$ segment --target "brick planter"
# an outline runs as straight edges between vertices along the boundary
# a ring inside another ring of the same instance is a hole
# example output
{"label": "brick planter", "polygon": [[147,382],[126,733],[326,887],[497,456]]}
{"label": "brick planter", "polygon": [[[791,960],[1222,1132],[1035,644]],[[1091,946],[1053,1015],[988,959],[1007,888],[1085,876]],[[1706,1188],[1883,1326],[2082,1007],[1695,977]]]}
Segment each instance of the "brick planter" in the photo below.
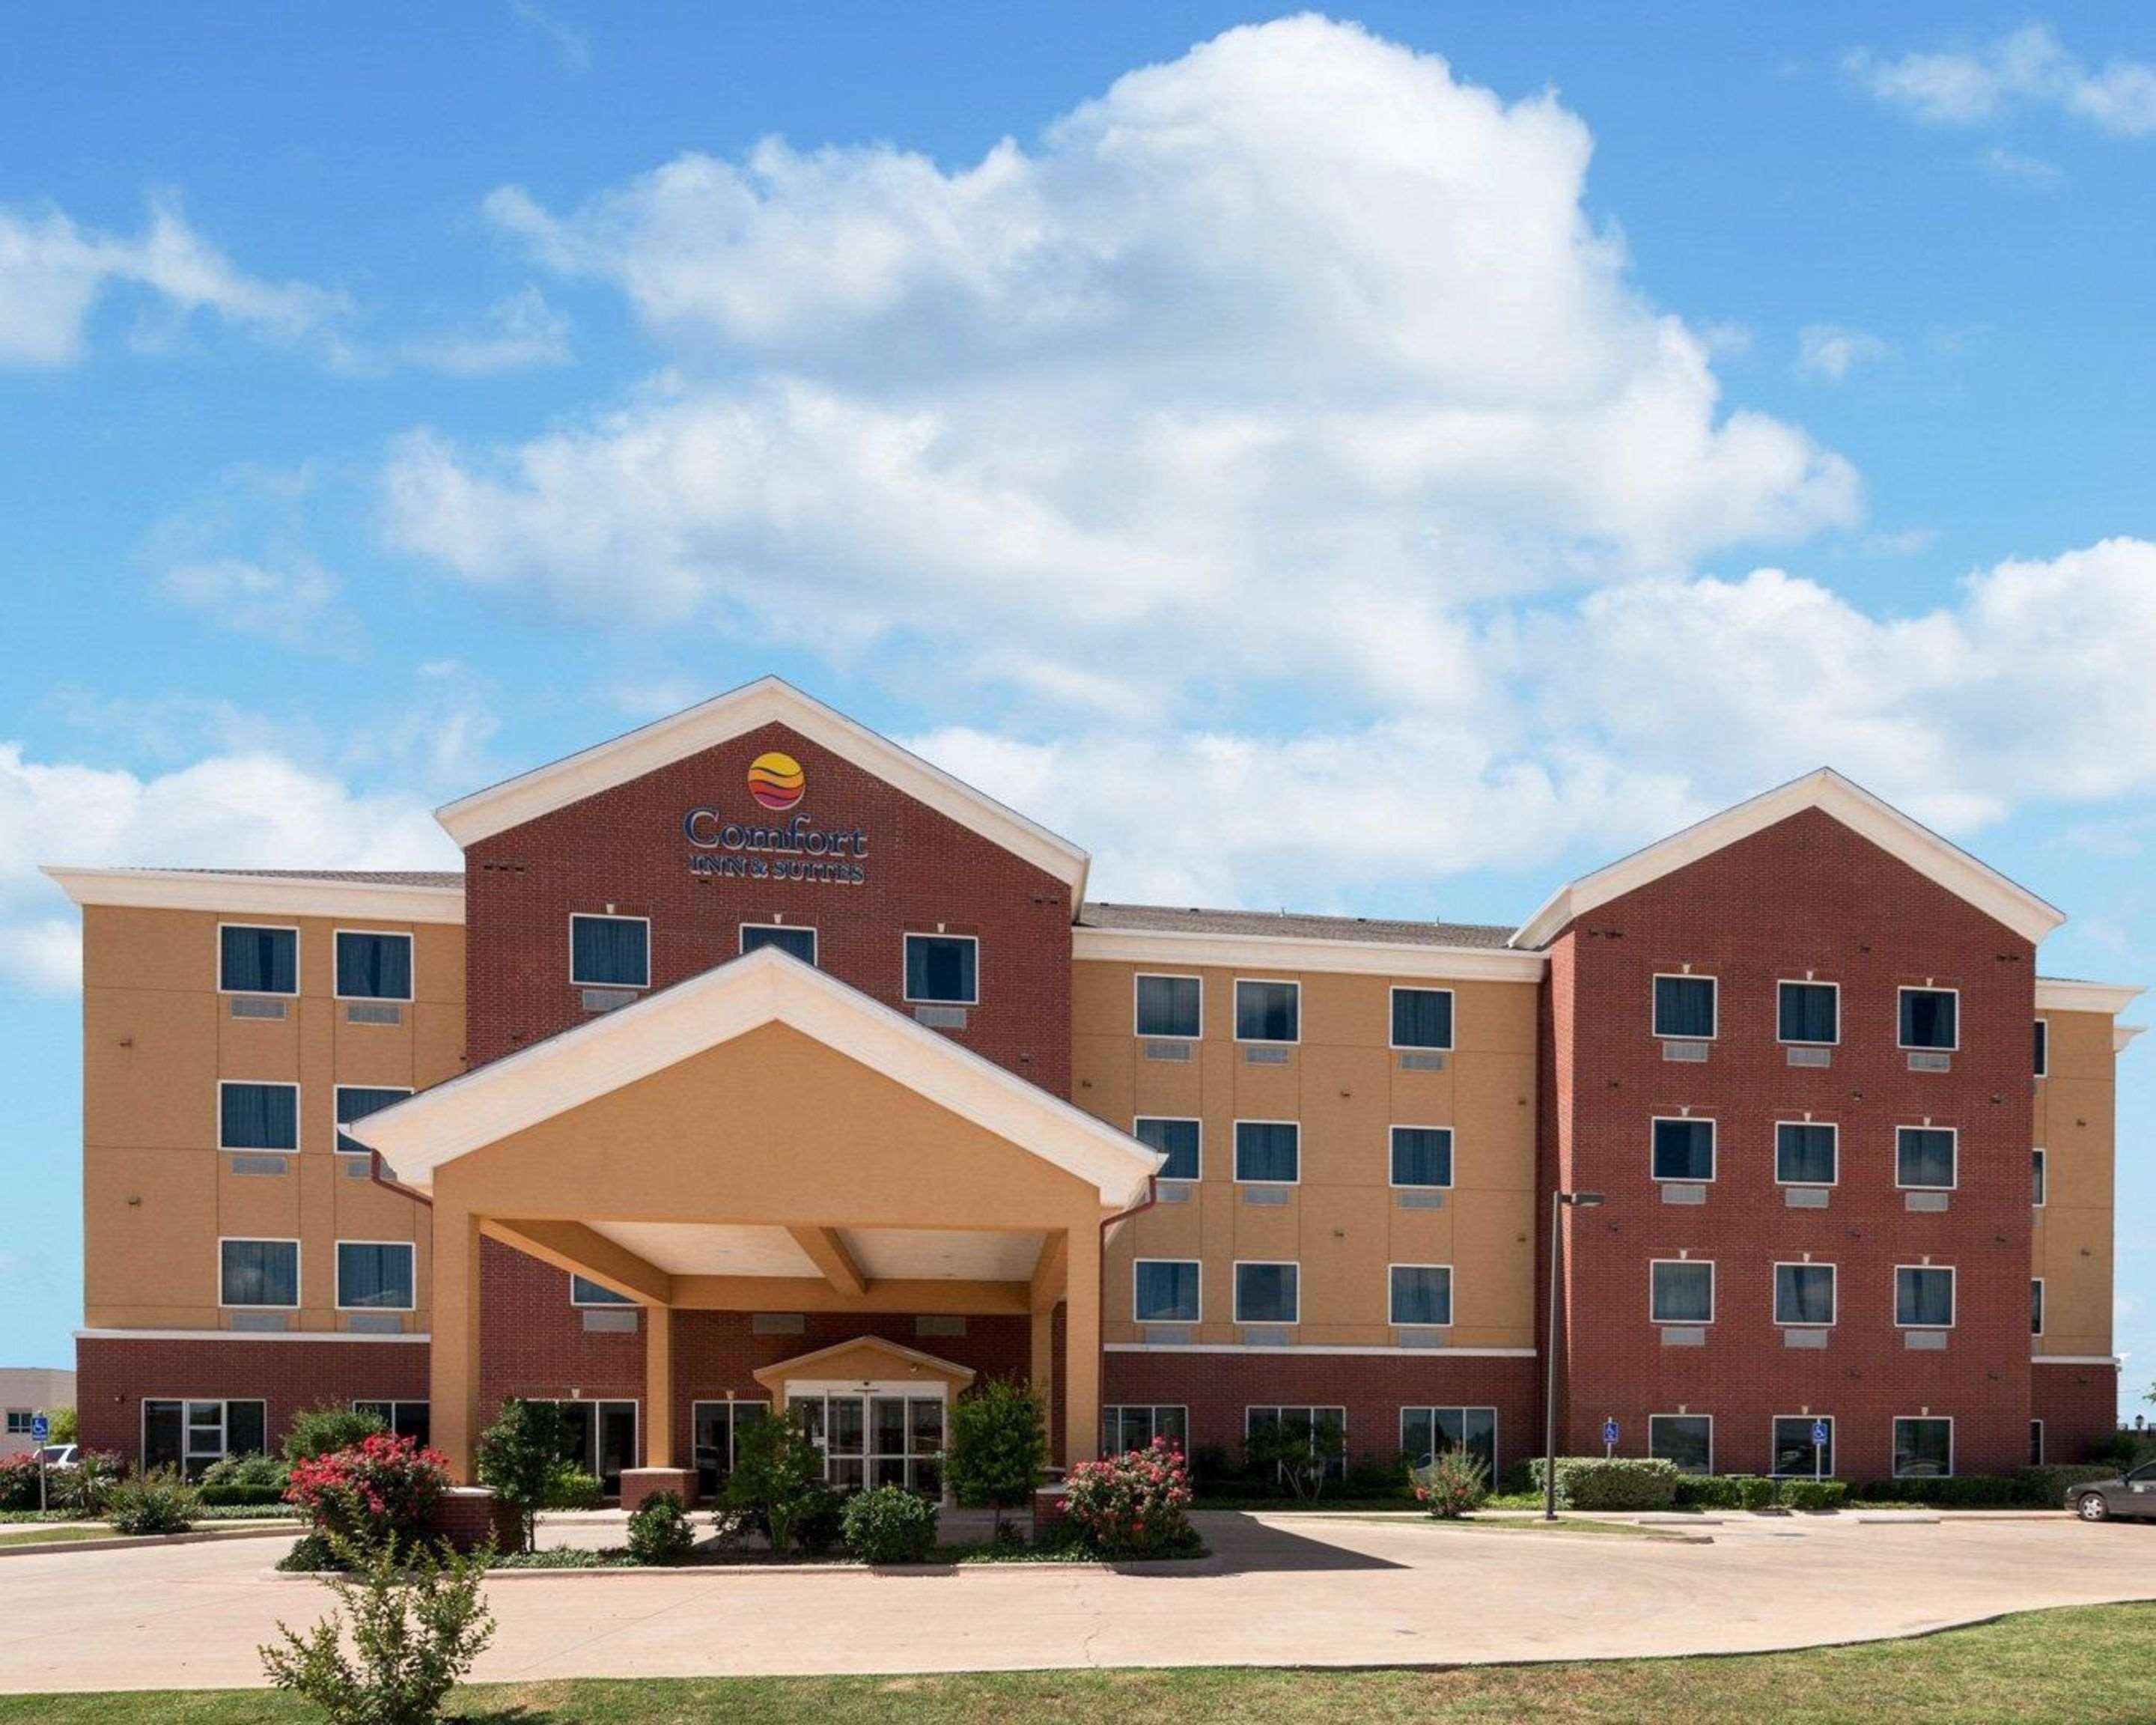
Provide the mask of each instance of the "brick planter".
{"label": "brick planter", "polygon": [[521,1522],[516,1511],[486,1488],[473,1486],[451,1487],[438,1505],[428,1532],[459,1551],[468,1553],[491,1541],[498,1552],[509,1553],[523,1549]]}
{"label": "brick planter", "polygon": [[676,1468],[646,1468],[624,1470],[620,1477],[620,1508],[632,1512],[653,1496],[670,1491],[679,1497],[685,1508],[696,1503],[696,1475],[693,1470]]}

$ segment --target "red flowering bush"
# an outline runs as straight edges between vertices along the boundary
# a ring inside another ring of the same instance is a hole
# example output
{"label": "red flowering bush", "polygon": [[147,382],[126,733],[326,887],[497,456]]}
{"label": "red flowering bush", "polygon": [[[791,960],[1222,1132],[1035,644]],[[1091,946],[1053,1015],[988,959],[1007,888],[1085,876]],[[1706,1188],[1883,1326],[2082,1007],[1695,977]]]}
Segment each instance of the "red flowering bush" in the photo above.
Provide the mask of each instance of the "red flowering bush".
{"label": "red flowering bush", "polygon": [[1455,1519],[1481,1507],[1488,1498],[1488,1471],[1480,1457],[1460,1447],[1438,1451],[1428,1464],[1410,1470],[1413,1495],[1433,1518]]}
{"label": "red flowering bush", "polygon": [[1066,1472],[1064,1515],[1092,1550],[1105,1555],[1159,1556],[1192,1548],[1198,1542],[1185,1514],[1193,1497],[1183,1455],[1164,1438],[1156,1438],[1149,1448],[1100,1461],[1075,1463]]}
{"label": "red flowering bush", "polygon": [[0,1511],[27,1511],[38,1508],[39,1471],[36,1452],[31,1452],[0,1458]]}
{"label": "red flowering bush", "polygon": [[305,1510],[321,1532],[338,1535],[357,1544],[403,1543],[420,1536],[449,1482],[445,1456],[431,1449],[420,1449],[411,1439],[379,1431],[363,1439],[357,1445],[292,1463],[285,1500]]}

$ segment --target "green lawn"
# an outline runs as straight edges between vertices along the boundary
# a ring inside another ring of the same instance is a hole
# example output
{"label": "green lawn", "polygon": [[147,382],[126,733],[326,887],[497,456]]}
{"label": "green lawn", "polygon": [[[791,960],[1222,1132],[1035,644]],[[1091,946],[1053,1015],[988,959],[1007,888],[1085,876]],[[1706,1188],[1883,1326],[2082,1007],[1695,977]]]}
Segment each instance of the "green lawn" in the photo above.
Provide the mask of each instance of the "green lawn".
{"label": "green lawn", "polygon": [[86,1526],[64,1524],[43,1524],[27,1528],[12,1529],[0,1534],[0,1547],[112,1539],[118,1537],[108,1525]]}
{"label": "green lawn", "polygon": [[[1989,1725],[1994,1721],[2140,1721],[2156,1717],[2156,1604],[2034,1613],[1923,1639],[1775,1656],[1419,1671],[1124,1671],[881,1678],[592,1681],[480,1688],[467,1692],[459,1717],[516,1725],[767,1725],[805,1719],[898,1721],[903,1725],[983,1725],[1019,1717],[1054,1725],[1259,1719],[1273,1725],[1313,1725],[1336,1721],[1518,1720],[1824,1722],[1892,1718],[1897,1725]],[[0,1697],[0,1725],[296,1725],[319,1715],[269,1693],[229,1692]]]}

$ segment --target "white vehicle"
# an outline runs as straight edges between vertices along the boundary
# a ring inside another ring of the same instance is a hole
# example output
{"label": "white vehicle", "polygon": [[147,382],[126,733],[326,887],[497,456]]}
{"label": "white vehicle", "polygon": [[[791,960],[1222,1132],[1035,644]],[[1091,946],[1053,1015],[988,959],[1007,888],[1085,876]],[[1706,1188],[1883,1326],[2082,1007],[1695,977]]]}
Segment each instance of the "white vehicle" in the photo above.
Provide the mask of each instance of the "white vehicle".
{"label": "white vehicle", "polygon": [[74,1443],[49,1444],[33,1453],[41,1459],[49,1471],[69,1469],[78,1466],[79,1445]]}

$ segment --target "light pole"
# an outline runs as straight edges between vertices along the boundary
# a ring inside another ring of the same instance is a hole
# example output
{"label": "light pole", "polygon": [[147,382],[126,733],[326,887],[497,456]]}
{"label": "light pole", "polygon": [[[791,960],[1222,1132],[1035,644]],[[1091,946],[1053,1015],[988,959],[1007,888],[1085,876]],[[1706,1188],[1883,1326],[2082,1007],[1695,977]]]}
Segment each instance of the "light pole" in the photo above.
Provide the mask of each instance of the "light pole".
{"label": "light pole", "polygon": [[1600,1193],[1556,1191],[1553,1194],[1546,1348],[1544,1522],[1556,1520],[1556,1424],[1557,1345],[1559,1286],[1560,1217],[1566,1206],[1585,1208],[1599,1206],[1604,1201]]}

